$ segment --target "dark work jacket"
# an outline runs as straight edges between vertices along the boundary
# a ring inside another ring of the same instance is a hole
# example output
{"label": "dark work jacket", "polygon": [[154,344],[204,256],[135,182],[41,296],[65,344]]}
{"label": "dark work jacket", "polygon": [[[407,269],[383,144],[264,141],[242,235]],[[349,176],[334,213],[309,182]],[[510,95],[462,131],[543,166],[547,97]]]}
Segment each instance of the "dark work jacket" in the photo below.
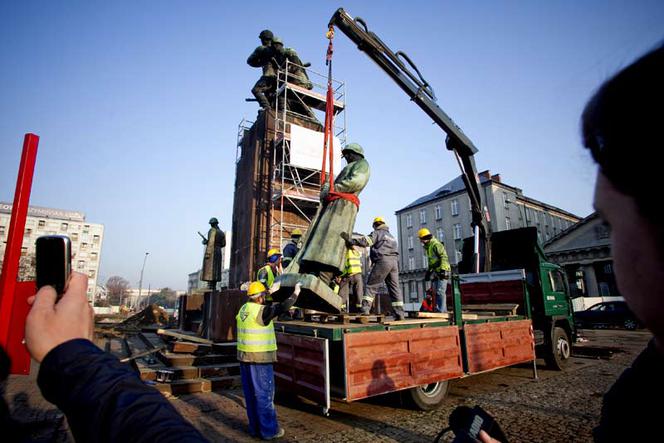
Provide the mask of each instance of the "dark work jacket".
{"label": "dark work jacket", "polygon": [[91,342],[83,339],[76,339],[64,343],[51,350],[42,361],[38,377],[38,384],[44,397],[64,412],[77,442],[208,442],[189,422],[182,417],[162,394],[155,389],[144,384],[130,366],[120,363],[116,357],[102,351]]}
{"label": "dark work jacket", "polygon": [[662,441],[662,430],[659,426],[662,420],[662,408],[661,403],[664,396],[664,355],[658,352],[653,339],[646,348],[636,359],[631,367],[625,370],[604,397],[600,423],[593,431],[593,437],[596,442],[649,442]]}
{"label": "dark work jacket", "polygon": [[399,254],[398,249],[398,244],[396,239],[389,231],[388,225],[382,224],[374,229],[374,231],[369,235],[353,240],[353,243],[365,247],[370,247],[370,257],[372,262],[375,263],[383,259],[397,259]]}

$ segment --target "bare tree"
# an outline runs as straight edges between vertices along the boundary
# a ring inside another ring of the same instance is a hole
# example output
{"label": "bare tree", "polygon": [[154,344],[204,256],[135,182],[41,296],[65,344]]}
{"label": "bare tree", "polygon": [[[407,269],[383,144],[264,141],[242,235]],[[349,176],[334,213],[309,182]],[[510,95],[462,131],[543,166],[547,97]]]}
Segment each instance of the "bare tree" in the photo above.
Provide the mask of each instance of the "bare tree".
{"label": "bare tree", "polygon": [[120,305],[126,298],[129,294],[130,284],[127,280],[119,276],[112,276],[108,278],[106,285],[108,296],[109,303],[112,305]]}
{"label": "bare tree", "polygon": [[166,308],[172,308],[176,306],[177,300],[177,292],[167,287],[161,289],[159,293],[155,294],[150,297],[150,302]]}

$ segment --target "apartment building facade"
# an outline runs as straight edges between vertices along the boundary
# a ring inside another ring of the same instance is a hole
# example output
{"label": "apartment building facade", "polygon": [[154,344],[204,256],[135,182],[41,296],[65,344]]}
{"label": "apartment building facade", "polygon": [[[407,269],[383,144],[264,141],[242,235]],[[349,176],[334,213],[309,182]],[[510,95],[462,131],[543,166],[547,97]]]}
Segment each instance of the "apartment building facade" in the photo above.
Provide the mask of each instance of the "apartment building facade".
{"label": "apartment building facade", "polygon": [[[88,278],[88,284],[87,297],[92,300],[96,291],[104,233],[104,225],[86,221],[84,212],[34,206],[29,206],[24,233],[19,270],[19,280],[35,280],[35,242],[38,237],[45,235],[66,235],[71,239],[72,247],[72,270],[86,274]],[[13,204],[0,201],[0,269],[4,257]]]}

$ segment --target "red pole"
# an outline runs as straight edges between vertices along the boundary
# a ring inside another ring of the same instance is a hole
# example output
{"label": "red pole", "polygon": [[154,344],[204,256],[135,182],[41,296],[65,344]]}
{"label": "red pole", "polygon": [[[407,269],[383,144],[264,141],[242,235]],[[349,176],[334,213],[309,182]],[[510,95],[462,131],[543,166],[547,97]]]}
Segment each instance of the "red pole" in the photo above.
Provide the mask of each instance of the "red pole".
{"label": "red pole", "polygon": [[[25,323],[25,318],[16,318],[15,312],[27,312],[26,307],[22,305],[27,303],[21,296],[19,300],[16,293],[18,272],[26,220],[39,140],[37,135],[29,133],[25,135],[22,153],[17,180],[15,193],[2,270],[0,277],[0,346],[4,347],[13,360],[12,350],[16,349],[16,343],[10,343],[10,337],[20,337],[21,342],[24,334],[22,330]],[[22,349],[27,353],[24,344]]]}

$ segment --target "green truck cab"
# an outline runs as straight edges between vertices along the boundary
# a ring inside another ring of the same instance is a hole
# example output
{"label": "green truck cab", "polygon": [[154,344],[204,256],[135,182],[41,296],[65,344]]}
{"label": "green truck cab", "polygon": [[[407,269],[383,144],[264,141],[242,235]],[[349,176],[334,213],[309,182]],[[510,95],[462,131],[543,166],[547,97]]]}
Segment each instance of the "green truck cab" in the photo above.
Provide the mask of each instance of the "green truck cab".
{"label": "green truck cab", "polygon": [[[537,356],[545,359],[549,366],[563,371],[571,355],[571,347],[576,338],[576,333],[572,303],[568,286],[562,270],[558,265],[548,262],[538,239],[536,227],[529,227],[493,233],[491,237],[491,272],[521,269],[525,271],[525,296],[524,309],[531,311],[525,314],[532,320]],[[463,240],[463,258],[459,265],[459,273],[470,272],[472,252],[472,238]],[[493,297],[492,302],[504,302],[508,300]],[[465,297],[463,303],[473,302],[473,298]],[[464,291],[464,279],[462,278],[461,286],[462,298]],[[465,281],[471,280],[471,273]],[[480,263],[483,266],[483,256]]]}

